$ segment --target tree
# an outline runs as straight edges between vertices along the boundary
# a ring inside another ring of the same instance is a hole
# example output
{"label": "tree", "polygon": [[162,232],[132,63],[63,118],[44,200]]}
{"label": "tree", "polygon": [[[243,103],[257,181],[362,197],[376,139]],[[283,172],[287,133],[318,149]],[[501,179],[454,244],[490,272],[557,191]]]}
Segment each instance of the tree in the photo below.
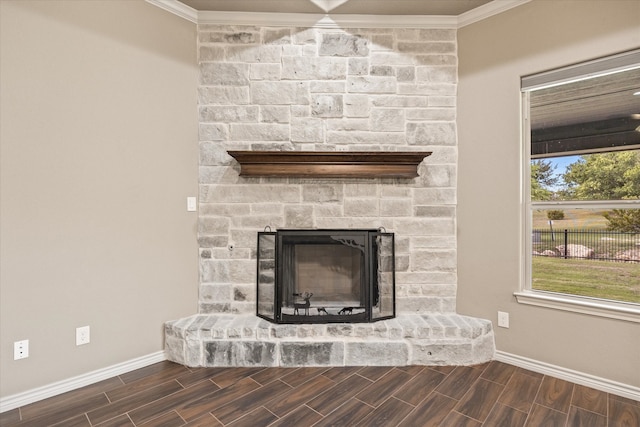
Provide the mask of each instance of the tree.
{"label": "tree", "polygon": [[602,215],[609,221],[608,229],[617,231],[626,232],[640,233],[640,209],[630,209],[626,210],[622,209],[615,209]]}
{"label": "tree", "polygon": [[553,192],[550,188],[558,183],[559,179],[554,173],[555,168],[550,161],[540,160],[535,160],[531,162],[531,199],[539,201],[544,200],[549,200],[553,197]]}
{"label": "tree", "polygon": [[625,151],[595,154],[582,156],[578,161],[569,165],[563,179],[567,185],[567,193],[570,198],[580,200],[609,200],[636,199],[640,198],[640,150]]}
{"label": "tree", "polygon": [[[570,198],[581,200],[607,200],[640,199],[640,150],[614,152],[581,156],[578,161],[568,166],[567,171],[563,176],[564,181],[568,184],[567,192]],[[640,232],[640,209],[615,209],[602,215],[609,221],[608,228],[612,230],[630,232]]]}

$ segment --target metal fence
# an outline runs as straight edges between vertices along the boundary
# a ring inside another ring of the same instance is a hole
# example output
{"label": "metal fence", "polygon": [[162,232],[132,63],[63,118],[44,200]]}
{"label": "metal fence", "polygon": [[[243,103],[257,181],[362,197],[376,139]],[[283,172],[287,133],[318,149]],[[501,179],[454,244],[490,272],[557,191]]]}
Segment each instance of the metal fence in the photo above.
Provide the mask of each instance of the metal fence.
{"label": "metal fence", "polygon": [[568,259],[591,259],[622,262],[640,262],[640,234],[636,233],[622,232],[603,230],[568,230],[533,229],[532,234],[533,256],[553,256]]}

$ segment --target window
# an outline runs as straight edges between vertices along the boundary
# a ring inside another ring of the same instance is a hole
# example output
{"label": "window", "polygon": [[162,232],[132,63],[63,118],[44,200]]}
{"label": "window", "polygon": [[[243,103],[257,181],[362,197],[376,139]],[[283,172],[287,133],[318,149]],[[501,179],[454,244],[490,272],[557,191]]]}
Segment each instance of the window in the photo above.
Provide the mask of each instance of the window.
{"label": "window", "polygon": [[524,162],[523,173],[524,226],[523,291],[515,294],[519,302],[542,305],[640,322],[640,49],[610,57],[522,78]]}

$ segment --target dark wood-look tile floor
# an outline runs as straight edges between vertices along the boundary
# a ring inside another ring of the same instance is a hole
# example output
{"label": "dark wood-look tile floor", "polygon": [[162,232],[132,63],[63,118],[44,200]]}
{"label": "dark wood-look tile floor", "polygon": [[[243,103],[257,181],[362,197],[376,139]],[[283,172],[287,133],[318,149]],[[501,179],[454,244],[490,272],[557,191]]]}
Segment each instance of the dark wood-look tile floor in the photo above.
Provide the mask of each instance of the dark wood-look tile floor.
{"label": "dark wood-look tile floor", "polygon": [[412,427],[445,426],[459,427],[499,426],[510,427],[531,426],[640,427],[640,402],[613,395],[496,361],[481,365],[469,367],[422,367],[262,368],[189,368],[169,362],[162,362],[73,391],[0,414],[0,426],[127,427],[227,426],[236,427],[288,426],[305,427],[351,426]]}

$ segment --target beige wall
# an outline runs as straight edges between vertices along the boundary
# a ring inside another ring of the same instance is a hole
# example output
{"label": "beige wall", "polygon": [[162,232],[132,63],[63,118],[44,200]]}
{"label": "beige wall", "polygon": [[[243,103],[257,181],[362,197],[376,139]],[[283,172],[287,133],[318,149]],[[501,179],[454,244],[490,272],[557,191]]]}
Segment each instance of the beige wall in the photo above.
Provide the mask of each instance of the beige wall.
{"label": "beige wall", "polygon": [[519,80],[521,76],[590,59],[640,46],[640,1],[551,1],[535,0],[524,5],[481,22],[462,28],[459,32],[459,88],[458,109],[459,155],[458,265],[459,269],[458,308],[459,313],[492,319],[496,323],[498,310],[510,312],[511,329],[495,328],[498,350],[640,387],[640,325],[632,323],[522,305],[515,301],[513,294],[519,287],[519,252],[520,218],[519,191],[520,139]]}
{"label": "beige wall", "polygon": [[[0,378],[3,397],[163,350],[163,322],[196,312],[197,306],[198,269],[195,213],[186,212],[186,196],[197,194],[197,93],[196,26],[140,0],[106,1],[23,1],[1,0],[0,4],[1,150]],[[13,341],[30,339],[30,358],[13,361]],[[75,347],[75,327],[91,325],[91,344]]]}

